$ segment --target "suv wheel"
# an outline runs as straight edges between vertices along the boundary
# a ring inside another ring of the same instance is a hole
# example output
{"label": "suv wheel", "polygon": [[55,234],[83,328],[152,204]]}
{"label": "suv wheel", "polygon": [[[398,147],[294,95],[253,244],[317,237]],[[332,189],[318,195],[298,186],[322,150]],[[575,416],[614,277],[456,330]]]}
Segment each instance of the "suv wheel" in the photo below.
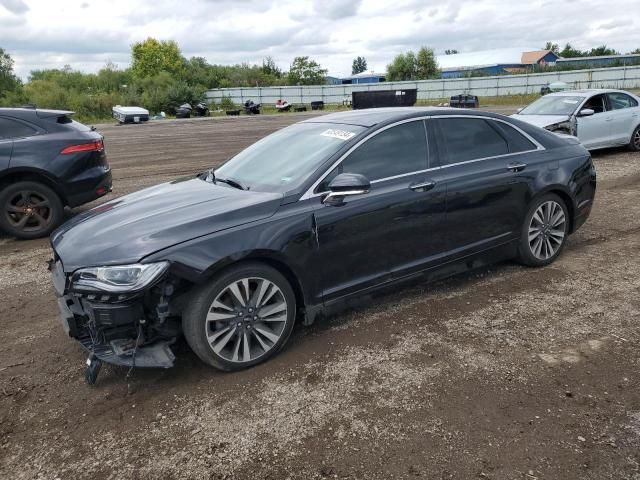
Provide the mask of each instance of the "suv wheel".
{"label": "suv wheel", "polygon": [[0,228],[9,234],[21,239],[32,239],[47,236],[60,224],[63,218],[64,208],[59,196],[50,188],[40,183],[31,181],[21,181],[4,188],[0,193]]}
{"label": "suv wheel", "polygon": [[630,143],[629,144],[629,148],[633,151],[640,151],[640,125],[638,125],[634,131],[631,137]]}
{"label": "suv wheel", "polygon": [[187,342],[202,361],[217,368],[228,371],[240,370],[260,363],[275,355],[284,345],[288,339],[295,323],[296,311],[295,295],[289,283],[277,270],[259,263],[250,263],[230,268],[208,284],[195,291],[190,302],[183,313],[183,330]]}
{"label": "suv wheel", "polygon": [[563,200],[555,194],[547,194],[536,200],[530,206],[522,228],[519,249],[519,259],[522,264],[536,267],[548,265],[554,261],[559,255],[566,242],[568,234],[569,220],[567,208]]}

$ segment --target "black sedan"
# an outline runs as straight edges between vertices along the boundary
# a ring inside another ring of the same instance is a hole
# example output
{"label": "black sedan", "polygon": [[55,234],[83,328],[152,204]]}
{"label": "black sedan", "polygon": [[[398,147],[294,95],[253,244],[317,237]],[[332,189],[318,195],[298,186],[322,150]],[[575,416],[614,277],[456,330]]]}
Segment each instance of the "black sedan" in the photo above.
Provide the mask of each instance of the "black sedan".
{"label": "black sedan", "polygon": [[93,381],[100,361],[139,366],[172,366],[174,358],[170,346],[182,334],[202,361],[224,370],[238,370],[264,361],[283,348],[298,318],[308,325],[319,315],[354,297],[419,275],[432,280],[507,258],[538,268],[556,260],[569,235],[584,223],[592,208],[596,177],[590,154],[577,142],[504,116],[474,111],[425,108],[389,108],[331,114],[298,123],[266,137],[241,152],[216,170],[156,186],[112,201],[73,218],[51,236],[54,255],[51,265],[65,330],[90,352]]}
{"label": "black sedan", "polygon": [[75,207],[99,198],[111,191],[112,178],[103,143],[103,137],[93,129],[73,120],[73,112],[30,108],[0,108],[0,230],[18,238],[29,239],[46,236],[62,223],[64,207]]}

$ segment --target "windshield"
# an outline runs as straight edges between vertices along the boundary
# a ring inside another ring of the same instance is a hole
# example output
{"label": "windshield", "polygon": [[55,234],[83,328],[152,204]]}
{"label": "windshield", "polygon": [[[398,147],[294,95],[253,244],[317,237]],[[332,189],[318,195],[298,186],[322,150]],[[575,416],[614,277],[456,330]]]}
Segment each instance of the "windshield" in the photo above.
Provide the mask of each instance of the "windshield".
{"label": "windshield", "polygon": [[576,96],[544,96],[531,104],[518,113],[521,115],[570,115],[575,112],[578,106],[584,99],[584,97]]}
{"label": "windshield", "polygon": [[342,147],[344,143],[364,130],[364,127],[341,124],[319,123],[299,123],[278,131],[262,139],[239,153],[215,171],[216,178],[233,180],[247,189],[253,190],[284,193],[299,186],[325,161]]}

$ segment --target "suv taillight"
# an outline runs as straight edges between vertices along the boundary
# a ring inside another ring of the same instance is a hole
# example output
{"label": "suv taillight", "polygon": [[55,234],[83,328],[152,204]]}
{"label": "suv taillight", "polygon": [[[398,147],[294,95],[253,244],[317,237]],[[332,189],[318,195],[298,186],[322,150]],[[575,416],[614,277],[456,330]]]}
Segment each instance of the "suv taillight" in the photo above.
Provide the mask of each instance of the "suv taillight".
{"label": "suv taillight", "polygon": [[81,152],[100,151],[104,149],[104,145],[102,140],[96,140],[91,142],[82,144],[72,145],[65,148],[59,153],[63,154],[71,154]]}

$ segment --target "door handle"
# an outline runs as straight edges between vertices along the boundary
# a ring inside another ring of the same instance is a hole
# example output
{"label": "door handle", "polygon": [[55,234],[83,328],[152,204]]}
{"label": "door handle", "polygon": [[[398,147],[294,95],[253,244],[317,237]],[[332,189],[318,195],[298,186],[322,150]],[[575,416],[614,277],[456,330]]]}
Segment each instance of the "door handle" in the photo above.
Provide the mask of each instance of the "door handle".
{"label": "door handle", "polygon": [[508,164],[507,169],[512,172],[519,172],[524,170],[527,166],[527,164],[523,163],[512,163]]}
{"label": "door handle", "polygon": [[426,180],[426,181],[410,185],[409,188],[414,191],[420,191],[425,192],[435,187],[436,184],[437,183],[431,180]]}

